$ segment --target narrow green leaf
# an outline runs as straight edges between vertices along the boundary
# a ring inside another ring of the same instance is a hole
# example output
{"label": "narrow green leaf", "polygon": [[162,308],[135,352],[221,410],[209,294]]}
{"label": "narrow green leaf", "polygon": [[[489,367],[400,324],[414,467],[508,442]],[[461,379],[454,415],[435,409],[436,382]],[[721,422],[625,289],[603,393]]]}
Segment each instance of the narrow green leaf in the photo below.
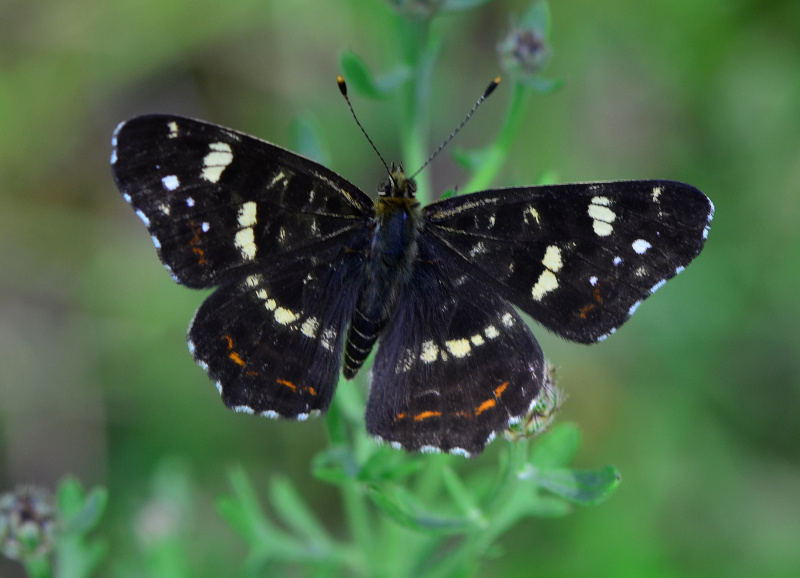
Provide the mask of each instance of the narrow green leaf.
{"label": "narrow green leaf", "polygon": [[552,428],[548,433],[539,437],[533,449],[529,460],[532,465],[542,468],[564,467],[572,461],[580,448],[581,440],[580,430],[572,423],[562,423]]}
{"label": "narrow green leaf", "polygon": [[428,508],[422,506],[407,492],[401,488],[395,487],[390,490],[373,486],[368,486],[368,494],[376,505],[399,524],[403,526],[420,532],[442,534],[451,534],[466,533],[480,527],[479,523],[474,518],[441,516],[432,514]]}
{"label": "narrow green leaf", "polygon": [[469,10],[490,2],[492,0],[444,0],[440,12],[451,12]]}
{"label": "narrow green leaf", "polygon": [[57,490],[56,496],[59,512],[63,520],[69,520],[79,512],[83,508],[85,501],[85,493],[79,481],[75,478],[71,477],[66,477],[60,484]]}
{"label": "narrow green leaf", "polygon": [[477,505],[474,497],[464,484],[456,472],[448,466],[444,466],[442,470],[443,482],[454,503],[461,513],[469,517],[479,517],[480,511]]}
{"label": "narrow green leaf", "polygon": [[377,99],[385,98],[385,94],[380,90],[371,72],[365,62],[353,52],[347,51],[340,56],[340,65],[348,86],[357,92],[362,96]]}
{"label": "narrow green leaf", "polygon": [[353,480],[359,473],[359,466],[352,451],[349,447],[341,446],[333,446],[317,454],[312,461],[312,473],[314,477],[322,481],[333,484],[337,484]]}
{"label": "narrow green leaf", "polygon": [[608,466],[600,470],[574,470],[562,468],[541,468],[530,466],[520,475],[521,479],[530,480],[553,493],[575,503],[583,505],[592,505],[600,503],[608,498],[615,490],[621,481],[621,477],[618,470],[612,466]]}
{"label": "narrow green leaf", "polygon": [[93,529],[97,524],[101,518],[105,510],[108,500],[108,493],[104,488],[96,487],[90,491],[79,510],[75,512],[66,520],[66,524],[64,530],[67,533],[85,533]]}
{"label": "narrow green leaf", "polygon": [[275,512],[283,523],[305,539],[316,542],[318,546],[326,548],[330,547],[331,539],[324,527],[318,520],[299,494],[291,481],[283,477],[276,477],[272,479],[270,491],[271,503]]}

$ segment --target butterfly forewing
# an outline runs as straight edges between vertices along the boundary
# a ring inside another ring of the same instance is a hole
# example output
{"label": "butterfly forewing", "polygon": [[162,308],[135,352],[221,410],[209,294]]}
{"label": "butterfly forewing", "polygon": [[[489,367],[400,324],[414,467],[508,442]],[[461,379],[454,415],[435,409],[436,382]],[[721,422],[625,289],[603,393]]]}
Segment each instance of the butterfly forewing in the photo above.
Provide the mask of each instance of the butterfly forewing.
{"label": "butterfly forewing", "polygon": [[714,207],[705,195],[690,185],[669,181],[622,181],[491,190],[437,202],[425,208],[426,233],[438,250],[457,256],[465,270],[492,285],[498,292],[552,331],[571,340],[588,343],[601,340],[624,322],[645,298],[684,268],[702,249]]}
{"label": "butterfly forewing", "polygon": [[324,167],[267,142],[208,123],[171,115],[141,116],[121,124],[115,133],[112,167],[117,186],[148,228],[162,260],[178,282],[193,287],[210,287],[241,278],[269,267],[276,267],[332,244],[343,244],[355,232],[363,230],[373,210],[372,201],[354,186]]}

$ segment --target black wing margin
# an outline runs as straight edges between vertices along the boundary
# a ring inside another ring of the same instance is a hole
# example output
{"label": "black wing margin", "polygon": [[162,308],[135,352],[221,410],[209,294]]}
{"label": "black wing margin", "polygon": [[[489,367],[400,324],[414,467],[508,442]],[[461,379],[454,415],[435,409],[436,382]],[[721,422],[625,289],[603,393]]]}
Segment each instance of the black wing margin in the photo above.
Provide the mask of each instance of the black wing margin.
{"label": "black wing margin", "polygon": [[565,338],[585,343],[602,340],[628,319],[643,300],[686,267],[703,249],[714,206],[703,193],[690,185],[671,181],[622,181],[490,190],[436,202],[425,208],[426,237],[436,250],[451,255],[468,272],[494,287],[500,294],[552,331]]}

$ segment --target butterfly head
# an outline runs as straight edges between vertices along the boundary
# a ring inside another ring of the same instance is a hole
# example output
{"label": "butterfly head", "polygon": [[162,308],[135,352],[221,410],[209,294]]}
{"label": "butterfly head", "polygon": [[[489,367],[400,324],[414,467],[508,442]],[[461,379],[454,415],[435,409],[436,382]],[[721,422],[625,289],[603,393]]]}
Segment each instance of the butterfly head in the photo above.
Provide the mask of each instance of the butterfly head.
{"label": "butterfly head", "polygon": [[416,182],[412,179],[406,177],[401,165],[396,165],[392,163],[390,171],[389,178],[381,183],[379,187],[379,197],[414,198],[416,191]]}

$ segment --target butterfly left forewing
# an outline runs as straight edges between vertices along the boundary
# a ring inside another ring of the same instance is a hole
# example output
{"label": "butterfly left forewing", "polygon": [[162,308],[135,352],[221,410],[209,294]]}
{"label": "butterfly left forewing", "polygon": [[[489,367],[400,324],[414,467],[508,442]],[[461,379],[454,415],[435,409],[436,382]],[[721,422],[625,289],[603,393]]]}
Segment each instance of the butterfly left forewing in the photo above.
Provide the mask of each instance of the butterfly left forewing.
{"label": "butterfly left forewing", "polygon": [[455,257],[467,271],[492,285],[498,292],[555,333],[572,340],[589,343],[601,340],[627,320],[642,301],[685,267],[703,248],[714,207],[706,196],[694,187],[673,181],[623,181],[490,190],[437,202],[425,208],[427,233],[438,250]]}
{"label": "butterfly left forewing", "polygon": [[118,188],[148,228],[162,261],[178,282],[193,287],[211,287],[271,267],[277,267],[329,244],[341,242],[366,226],[373,209],[372,201],[354,186],[325,167],[265,141],[212,124],[173,115],[149,115],[135,118],[120,124],[113,136],[112,169]]}

